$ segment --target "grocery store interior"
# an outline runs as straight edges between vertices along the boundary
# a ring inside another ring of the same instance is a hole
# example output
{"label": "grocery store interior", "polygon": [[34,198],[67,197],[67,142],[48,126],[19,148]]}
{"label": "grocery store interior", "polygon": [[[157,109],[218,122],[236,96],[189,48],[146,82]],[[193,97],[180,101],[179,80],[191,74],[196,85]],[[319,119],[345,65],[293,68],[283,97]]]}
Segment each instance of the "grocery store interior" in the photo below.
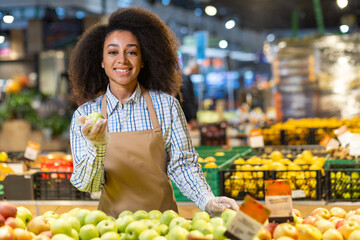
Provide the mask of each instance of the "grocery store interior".
{"label": "grocery store interior", "polygon": [[[191,92],[196,113],[194,119],[188,123],[191,140],[199,155],[199,163],[205,177],[215,196],[227,196],[242,204],[245,196],[249,195],[261,203],[266,205],[266,180],[284,180],[290,184],[293,207],[299,210],[304,218],[318,208],[330,210],[337,206],[348,212],[360,208],[360,124],[360,45],[360,0],[250,0],[25,0],[0,0],[0,195],[2,199],[19,206],[26,206],[34,216],[50,211],[62,214],[76,207],[96,210],[100,193],[80,192],[69,182],[73,169],[69,128],[73,114],[78,106],[72,94],[68,71],[68,64],[73,49],[82,33],[96,23],[105,23],[114,9],[138,6],[148,9],[158,15],[176,35],[180,42],[178,52],[180,65],[184,71],[194,60],[200,68],[188,75],[192,86]],[[172,183],[180,216],[191,219],[199,209]]]}

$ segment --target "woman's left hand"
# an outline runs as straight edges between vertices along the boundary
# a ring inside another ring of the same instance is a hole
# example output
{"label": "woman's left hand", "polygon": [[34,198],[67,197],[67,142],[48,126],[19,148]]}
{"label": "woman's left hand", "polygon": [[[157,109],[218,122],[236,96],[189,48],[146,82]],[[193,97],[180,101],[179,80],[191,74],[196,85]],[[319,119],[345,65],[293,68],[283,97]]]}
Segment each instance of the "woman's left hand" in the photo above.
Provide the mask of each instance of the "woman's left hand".
{"label": "woman's left hand", "polygon": [[239,210],[239,206],[237,204],[235,200],[227,197],[212,197],[207,203],[205,209],[209,214],[214,215],[218,215],[222,213],[226,208],[230,208],[237,211]]}
{"label": "woman's left hand", "polygon": [[106,144],[108,139],[106,132],[107,120],[105,119],[98,119],[95,124],[92,120],[86,120],[86,117],[82,116],[78,119],[84,124],[81,129],[83,134],[88,140],[96,145],[99,144]]}

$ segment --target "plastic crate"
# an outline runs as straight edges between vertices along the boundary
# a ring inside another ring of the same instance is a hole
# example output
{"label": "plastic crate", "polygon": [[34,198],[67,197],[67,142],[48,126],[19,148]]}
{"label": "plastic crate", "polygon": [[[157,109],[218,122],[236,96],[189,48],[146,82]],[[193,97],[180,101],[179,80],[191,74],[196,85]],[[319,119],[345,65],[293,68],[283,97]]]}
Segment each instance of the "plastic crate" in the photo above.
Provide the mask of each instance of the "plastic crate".
{"label": "plastic crate", "polygon": [[325,170],[325,190],[326,192],[325,197],[327,201],[360,201],[360,164],[345,164],[343,165],[339,164],[331,165],[330,168]]}
{"label": "plastic crate", "polygon": [[288,153],[289,154],[293,155],[294,157],[298,154],[300,154],[304,151],[306,150],[310,151],[313,155],[321,157],[325,157],[327,156],[326,149],[324,146],[320,145],[273,145],[271,146],[266,146],[263,148],[259,148],[253,149],[253,153],[256,155],[267,154],[269,154],[274,151],[280,151],[285,157]]}
{"label": "plastic crate", "polygon": [[[220,196],[221,194],[220,181],[220,171],[223,170],[229,169],[234,160],[240,157],[243,157],[248,155],[251,154],[251,150],[252,149],[248,148],[247,149],[243,151],[241,149],[241,153],[231,152],[232,153],[227,153],[227,155],[219,157],[216,157],[216,162],[218,163],[218,167],[214,168],[206,168],[202,167],[202,170],[206,179],[206,180],[215,196]],[[173,188],[176,201],[191,201],[185,197],[174,183],[172,183]],[[203,153],[199,153],[200,157],[205,155],[200,155]],[[211,152],[214,153],[214,151]],[[212,148],[215,149],[217,148]]]}
{"label": "plastic crate", "polygon": [[80,191],[73,186],[70,182],[70,178],[72,174],[71,172],[39,172],[34,174],[34,199],[37,200],[92,200],[89,193]]}

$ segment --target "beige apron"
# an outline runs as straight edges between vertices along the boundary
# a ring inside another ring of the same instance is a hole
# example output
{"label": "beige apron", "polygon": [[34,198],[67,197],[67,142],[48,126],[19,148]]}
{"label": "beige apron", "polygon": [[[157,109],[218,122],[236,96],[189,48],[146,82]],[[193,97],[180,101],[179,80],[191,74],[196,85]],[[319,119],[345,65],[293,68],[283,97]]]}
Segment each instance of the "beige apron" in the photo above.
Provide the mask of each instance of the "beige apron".
{"label": "beige apron", "polygon": [[[99,202],[98,208],[107,214],[117,218],[120,212],[127,210],[135,211],[140,210],[149,211],[155,209],[163,211],[170,209],[178,211],[171,184],[166,172],[167,166],[164,147],[164,141],[154,107],[149,92],[142,87],[142,92],[145,98],[153,128],[149,130],[126,132],[109,132],[110,137],[110,141],[107,147],[106,157],[104,162],[105,176],[105,184]],[[106,94],[102,101],[101,111],[102,115],[107,118]]]}

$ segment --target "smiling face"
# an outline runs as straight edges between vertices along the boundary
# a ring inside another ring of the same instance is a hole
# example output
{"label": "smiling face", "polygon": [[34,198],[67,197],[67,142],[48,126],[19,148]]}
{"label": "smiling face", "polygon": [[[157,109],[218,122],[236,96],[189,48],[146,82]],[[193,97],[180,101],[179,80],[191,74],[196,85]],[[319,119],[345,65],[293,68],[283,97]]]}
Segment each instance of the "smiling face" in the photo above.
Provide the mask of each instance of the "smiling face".
{"label": "smiling face", "polygon": [[135,89],[137,82],[137,77],[140,71],[142,64],[142,58],[141,54],[140,45],[135,35],[128,31],[123,31],[117,30],[110,33],[106,38],[104,43],[103,54],[102,67],[104,68],[105,72],[109,78],[110,85],[110,89],[126,88],[127,89]]}

